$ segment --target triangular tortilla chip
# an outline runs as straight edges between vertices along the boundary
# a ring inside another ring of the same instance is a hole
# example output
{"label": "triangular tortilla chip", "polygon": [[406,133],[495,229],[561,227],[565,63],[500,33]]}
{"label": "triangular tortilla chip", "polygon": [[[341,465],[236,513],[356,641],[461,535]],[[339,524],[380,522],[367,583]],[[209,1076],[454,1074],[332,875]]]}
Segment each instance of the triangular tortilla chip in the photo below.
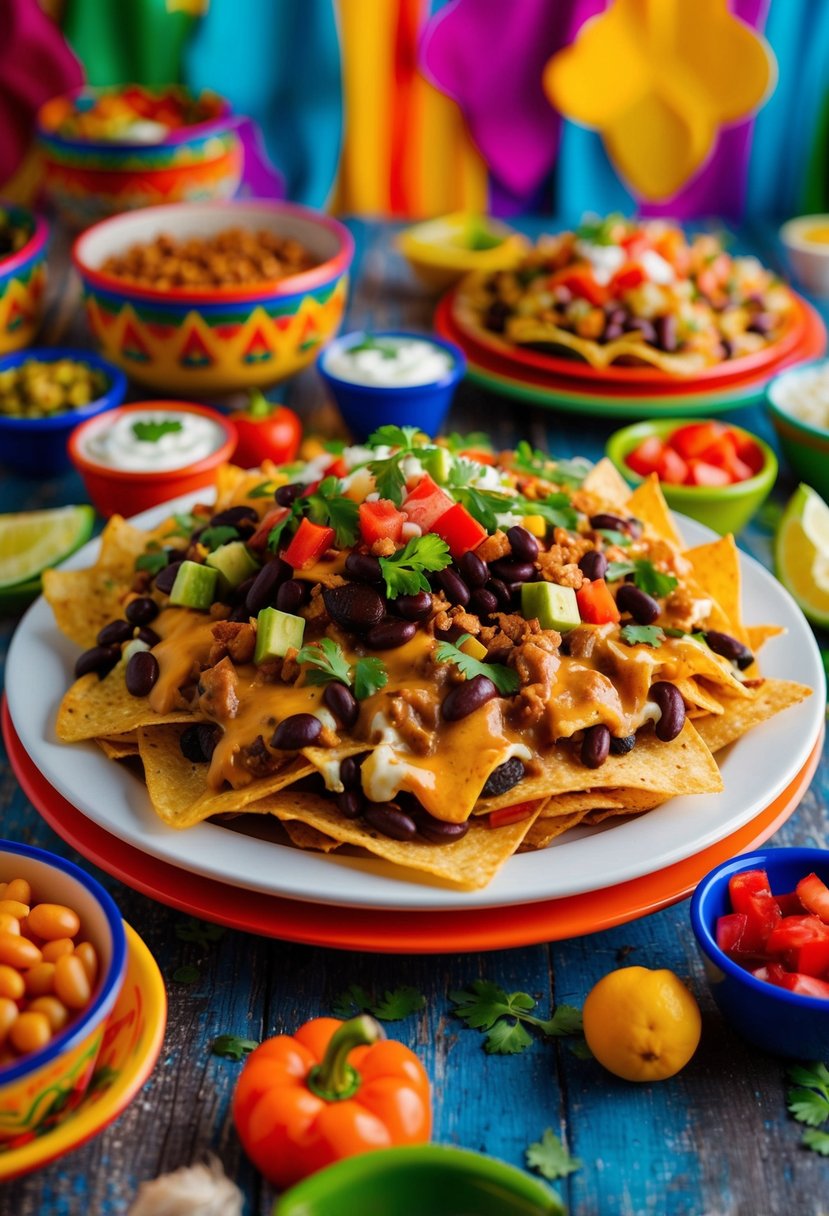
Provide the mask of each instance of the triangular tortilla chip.
{"label": "triangular tortilla chip", "polygon": [[626,511],[631,497],[631,491],[628,485],[611,461],[606,457],[600,460],[589,472],[582,483],[581,490],[594,495],[601,500],[607,506],[612,506],[620,510]]}
{"label": "triangular tortilla chip", "polygon": [[730,534],[715,541],[685,551],[684,556],[692,565],[696,582],[721,608],[728,622],[727,632],[747,645],[748,636],[742,621],[741,588],[741,575],[738,550],[732,534]]}
{"label": "triangular tortilla chip", "polygon": [[158,725],[193,721],[193,715],[186,711],[179,711],[164,715],[155,714],[145,698],[133,697],[126,689],[122,661],[102,681],[92,672],[78,679],[65,694],[59,708],[56,724],[57,737],[63,742],[70,743],[94,738],[117,736],[149,724]]}
{"label": "triangular tortilla chip", "polygon": [[663,539],[681,550],[685,548],[685,542],[677,527],[663,494],[657,475],[653,474],[634,490],[627,504],[628,513],[643,522],[646,531]]}
{"label": "triangular tortilla chip", "polygon": [[789,707],[802,701],[811,694],[811,689],[795,682],[772,679],[765,679],[762,685],[754,691],[754,695],[746,699],[723,698],[723,715],[697,719],[694,724],[701,737],[712,752],[716,752],[738,739],[749,730]]}

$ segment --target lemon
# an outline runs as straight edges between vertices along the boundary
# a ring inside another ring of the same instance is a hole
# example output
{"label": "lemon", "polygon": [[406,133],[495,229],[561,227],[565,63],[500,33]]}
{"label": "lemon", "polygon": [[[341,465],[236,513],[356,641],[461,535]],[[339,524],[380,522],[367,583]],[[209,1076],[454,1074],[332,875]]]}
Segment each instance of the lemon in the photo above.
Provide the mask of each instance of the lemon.
{"label": "lemon", "polygon": [[785,508],[775,539],[775,563],[777,576],[791,594],[810,621],[819,625],[829,626],[829,506],[809,485],[801,484]]}
{"label": "lemon", "polygon": [[654,970],[633,966],[611,972],[598,982],[588,995],[583,1008],[584,1033],[587,1043],[594,1055],[607,1070],[627,1080],[642,1082],[666,1079],[680,1071],[695,1053],[701,1035],[701,1017],[696,1000],[679,978],[669,970]]}
{"label": "lemon", "polygon": [[44,569],[55,564],[75,550],[90,537],[94,522],[94,511],[88,504],[40,511],[7,515],[0,515],[0,592],[11,588],[18,589],[19,585],[32,582]]}

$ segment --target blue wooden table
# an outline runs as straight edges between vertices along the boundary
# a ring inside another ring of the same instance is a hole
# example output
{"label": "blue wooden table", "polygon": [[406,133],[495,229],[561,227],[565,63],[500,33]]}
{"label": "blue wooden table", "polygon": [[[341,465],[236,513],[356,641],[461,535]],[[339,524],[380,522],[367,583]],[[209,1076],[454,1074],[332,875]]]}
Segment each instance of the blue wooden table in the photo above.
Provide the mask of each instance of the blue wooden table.
{"label": "blue wooden table", "polygon": [[[274,1194],[245,1163],[229,1117],[230,1099],[241,1065],[210,1054],[212,1038],[226,1032],[257,1040],[331,1010],[337,994],[354,982],[374,993],[411,983],[427,996],[426,1009],[391,1028],[421,1054],[434,1084],[436,1141],[474,1148],[522,1166],[526,1147],[550,1125],[583,1165],[558,1187],[576,1216],[762,1216],[782,1212],[810,1216],[829,1211],[829,1162],[799,1147],[801,1128],[786,1115],[785,1065],[746,1046],[725,1026],[706,992],[689,925],[687,901],[627,926],[572,941],[488,954],[389,958],[315,949],[228,932],[208,947],[181,940],[176,931],[186,918],[126,888],[82,861],[111,890],[127,918],[149,943],[168,982],[169,1022],[165,1045],[152,1078],[123,1117],[96,1140],[46,1170],[0,1189],[1,1216],[105,1216],[126,1211],[140,1181],[215,1153],[246,1193],[248,1214],[268,1214]],[[564,1040],[537,1041],[520,1056],[485,1055],[482,1036],[453,1019],[448,994],[480,976],[538,997],[542,1012],[553,1003],[581,1004],[594,981],[624,962],[672,969],[689,980],[703,1007],[703,1041],[693,1061],[676,1079],[656,1085],[627,1085],[570,1052]],[[616,422],[526,408],[465,386],[456,399],[447,429],[489,429],[499,447],[512,446],[521,436],[560,455],[599,456]],[[433,304],[394,251],[390,228],[356,221],[357,259],[348,327],[400,324],[428,330]],[[0,751],[1,833],[78,859],[44,823],[22,793]],[[825,844],[829,830],[829,766],[826,756],[798,812],[773,839],[778,844]],[[75,476],[44,483],[25,481],[0,468],[0,512],[84,501],[83,486]],[[87,343],[78,291],[57,248],[45,340]],[[339,424],[313,373],[305,373],[287,387],[286,398],[313,428],[331,431]],[[739,541],[765,565],[770,564],[771,527],[757,523]],[[760,408],[736,413],[735,420],[771,440],[772,429]],[[766,259],[777,259],[775,244],[763,232],[740,235]],[[783,503],[794,486],[784,470],[773,501]],[[0,663],[14,628],[14,621],[0,622]],[[177,983],[173,976],[185,965],[198,969],[195,983]]]}

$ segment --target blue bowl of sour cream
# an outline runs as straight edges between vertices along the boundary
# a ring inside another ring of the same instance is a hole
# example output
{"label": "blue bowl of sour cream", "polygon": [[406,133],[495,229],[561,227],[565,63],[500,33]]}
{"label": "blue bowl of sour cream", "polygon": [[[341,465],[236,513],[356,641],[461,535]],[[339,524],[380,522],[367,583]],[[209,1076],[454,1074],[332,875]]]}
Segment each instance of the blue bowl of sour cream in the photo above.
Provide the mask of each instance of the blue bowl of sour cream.
{"label": "blue bowl of sour cream", "polygon": [[370,333],[360,331],[347,334],[333,341],[319,357],[316,368],[333,396],[347,426],[356,440],[362,440],[380,425],[416,426],[428,434],[436,434],[440,429],[458,384],[465,374],[466,362],[463,352],[454,343],[428,335],[403,331],[385,331]]}

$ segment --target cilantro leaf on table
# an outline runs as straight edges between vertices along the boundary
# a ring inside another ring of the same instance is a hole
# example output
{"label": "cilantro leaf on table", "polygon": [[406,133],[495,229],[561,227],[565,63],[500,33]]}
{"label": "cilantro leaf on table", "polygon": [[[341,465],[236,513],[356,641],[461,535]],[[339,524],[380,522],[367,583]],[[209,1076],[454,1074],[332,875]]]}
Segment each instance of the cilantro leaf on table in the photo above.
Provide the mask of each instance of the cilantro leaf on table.
{"label": "cilantro leaf on table", "polygon": [[340,644],[329,638],[322,638],[318,642],[306,644],[298,652],[296,661],[310,665],[305,675],[309,684],[320,685],[332,681],[340,682],[353,689],[355,697],[360,701],[385,686],[388,681],[388,674],[382,661],[377,657],[360,658],[353,666],[349,664]]}
{"label": "cilantro leaf on table", "polygon": [[181,421],[166,419],[164,420],[140,420],[132,424],[132,431],[138,441],[156,443],[165,435],[179,433],[184,429]]}
{"label": "cilantro leaf on table", "polygon": [[508,993],[498,985],[486,980],[479,979],[472,982],[467,989],[450,993],[450,1000],[455,1006],[453,1013],[471,1028],[486,1032],[484,1050],[491,1054],[517,1054],[532,1044],[532,1038],[525,1027],[532,1027],[549,1037],[559,1037],[579,1034],[581,1030],[581,1014],[571,1006],[561,1005],[548,1020],[542,1019],[532,1013],[536,1006],[536,1000],[526,992]]}
{"label": "cilantro leaf on table", "polygon": [[215,1037],[211,1044],[211,1054],[239,1062],[259,1046],[259,1041],[228,1034]]}
{"label": "cilantro leaf on table", "polygon": [[660,627],[653,625],[624,625],[620,631],[620,637],[626,644],[631,646],[639,644],[647,645],[659,649],[665,640],[665,635]]}
{"label": "cilantro leaf on table", "polygon": [[237,529],[229,525],[221,525],[205,529],[200,535],[198,539],[199,543],[212,551],[229,542],[239,538],[239,533]]}
{"label": "cilantro leaf on table", "polygon": [[185,985],[195,984],[200,979],[201,973],[197,966],[190,964],[185,964],[174,970],[171,977],[173,982]]}
{"label": "cilantro leaf on table", "polygon": [[475,1029],[488,1030],[502,1017],[529,1011],[535,1007],[535,1001],[526,993],[507,994],[504,989],[490,981],[480,979],[472,982],[469,988],[451,993],[449,998],[456,1007],[452,1012],[469,1027]]}
{"label": "cilantro leaf on table", "polygon": [[182,923],[177,923],[175,927],[175,935],[180,941],[196,943],[206,950],[213,943],[222,940],[226,933],[226,927],[193,918],[189,918]]}
{"label": "cilantro leaf on table", "polygon": [[658,570],[648,559],[638,559],[628,561],[610,562],[605,577],[609,583],[633,575],[635,585],[648,594],[657,598],[661,598],[671,593],[678,584],[678,578]]}
{"label": "cilantro leaf on table", "polygon": [[416,594],[420,591],[429,591],[430,587],[425,572],[437,572],[451,564],[452,559],[447,543],[434,533],[411,538],[404,547],[388,557],[381,557],[379,560],[388,598],[393,599],[401,595]]}
{"label": "cilantro leaf on table", "polygon": [[351,984],[342,992],[336,996],[332,1002],[331,1009],[334,1016],[343,1020],[347,1020],[369,1009],[371,1002],[371,998],[367,991],[359,985]]}
{"label": "cilantro leaf on table", "polygon": [[154,575],[156,574],[168,564],[167,554],[163,550],[149,551],[149,550],[137,558],[135,564],[135,570],[145,570]]}
{"label": "cilantro leaf on table", "polygon": [[318,525],[332,527],[335,532],[335,543],[341,548],[352,546],[356,543],[358,532],[359,508],[356,502],[340,493],[341,482],[333,475],[324,479],[314,491],[303,498],[309,518]]}
{"label": "cilantro leaf on table", "polygon": [[457,643],[443,642],[439,644],[434,654],[437,662],[453,662],[468,680],[481,674],[491,680],[501,695],[511,695],[518,691],[520,683],[519,677],[513,669],[501,664],[483,662],[467,654],[460,649],[472,636],[465,632],[458,638]]}
{"label": "cilantro leaf on table", "polygon": [[374,1001],[370,994],[360,985],[352,984],[335,998],[331,1008],[334,1015],[347,1020],[362,1012],[369,1012],[380,1021],[399,1021],[424,1009],[426,1005],[426,997],[412,986],[406,985],[386,991],[380,1000]]}
{"label": "cilantro leaf on table", "polygon": [[814,1129],[810,1129],[804,1132],[801,1142],[804,1146],[825,1157],[829,1157],[829,1132]]}
{"label": "cilantro leaf on table", "polygon": [[275,482],[270,480],[259,483],[245,495],[249,499],[267,498],[272,496],[277,488]]}
{"label": "cilantro leaf on table", "polygon": [[581,1011],[575,1007],[565,1004],[557,1006],[551,1019],[539,1023],[538,1027],[544,1033],[552,1037],[580,1034],[583,1028]]}
{"label": "cilantro leaf on table", "polygon": [[788,1070],[789,1079],[796,1083],[796,1087],[789,1090],[787,1096],[788,1108],[797,1120],[817,1128],[821,1123],[829,1121],[829,1069],[822,1063],[817,1063],[810,1066],[794,1066]]}
{"label": "cilantro leaf on table", "polygon": [[540,1141],[536,1141],[527,1148],[525,1156],[528,1167],[534,1170],[550,1181],[566,1177],[582,1168],[582,1161],[578,1158],[572,1157],[560,1139],[554,1133],[551,1128],[547,1128],[543,1133]]}
{"label": "cilantro leaf on table", "polygon": [[532,1037],[520,1021],[498,1020],[488,1032],[484,1046],[484,1050],[489,1054],[519,1054],[532,1044]]}

